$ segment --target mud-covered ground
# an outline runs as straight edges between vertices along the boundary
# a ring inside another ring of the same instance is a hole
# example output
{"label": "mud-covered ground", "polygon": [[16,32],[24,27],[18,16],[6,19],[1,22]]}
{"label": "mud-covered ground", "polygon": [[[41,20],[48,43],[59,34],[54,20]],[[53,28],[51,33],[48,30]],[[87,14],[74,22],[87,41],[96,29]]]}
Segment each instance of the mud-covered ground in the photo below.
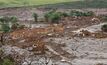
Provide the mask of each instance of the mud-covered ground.
{"label": "mud-covered ground", "polygon": [[[85,37],[84,38],[80,37],[75,37],[69,36],[69,37],[53,38],[51,38],[52,41],[51,42],[55,43],[51,45],[55,47],[53,47],[53,49],[57,49],[56,51],[59,53],[63,53],[64,52],[59,50],[61,49],[67,52],[67,53],[64,54],[66,55],[62,55],[68,59],[65,61],[69,61],[69,59],[72,64],[73,65],[95,65],[101,63],[99,64],[103,64],[106,65],[107,63],[107,58],[106,60],[107,54],[106,56],[107,50],[106,46],[107,42],[107,39],[106,38],[102,38],[98,39],[100,38]],[[93,25],[83,29],[86,29],[93,32],[97,31],[101,31],[100,27],[101,27],[102,24],[98,24],[100,25]],[[55,46],[53,45],[57,44],[57,46]],[[61,47],[60,49],[59,47],[60,45]],[[80,27],[79,31],[81,29]],[[77,29],[76,31],[78,31]],[[69,63],[68,65],[70,65]],[[58,49],[57,48],[58,46]],[[66,57],[67,56],[69,57]]]}
{"label": "mud-covered ground", "polygon": [[[14,46],[11,46],[13,47],[6,45],[8,46],[3,46],[2,48],[4,49],[6,54],[13,54],[12,50],[16,51],[17,52],[21,55],[26,54],[26,55],[23,56],[26,58],[26,61],[24,61],[23,65],[27,65],[28,63],[28,62],[32,61],[32,65],[36,65],[34,64],[38,65],[40,64],[41,65],[45,65],[46,62],[49,61],[48,64],[49,65],[53,65],[51,64],[56,65],[95,65],[99,63],[106,65],[107,63],[107,39],[105,38],[100,38],[102,39],[97,38],[83,37],[84,38],[80,37],[76,37],[68,36],[66,38],[66,36],[64,37],[46,38],[45,41],[49,43],[46,44],[46,47],[50,50],[46,51],[46,54],[42,56],[40,55],[33,55],[33,53],[34,52],[30,52],[26,50],[28,49],[21,49]],[[89,31],[90,30],[96,29],[96,25],[94,26],[88,27]],[[34,56],[33,58],[32,55]],[[100,26],[99,27],[100,29]]]}
{"label": "mud-covered ground", "polygon": [[[47,37],[43,40],[46,42],[45,47],[49,50],[46,50],[46,54],[42,55],[35,55],[34,52],[28,51],[28,48],[24,49],[20,48],[16,46],[6,45],[1,47],[5,52],[6,55],[11,54],[15,55],[15,53],[22,56],[24,59],[22,61],[22,65],[27,65],[31,63],[31,65],[93,65],[102,64],[107,65],[107,38],[97,38],[88,36],[84,37],[78,36],[72,36],[72,34],[74,31],[76,35],[77,34],[81,31],[78,30],[84,29],[89,31],[92,32],[92,33],[101,31],[101,25],[102,25],[107,22],[99,21],[92,21],[93,17],[88,17],[90,18],[84,18],[77,20],[79,19],[67,20],[66,20],[62,22],[66,24],[64,26],[65,28],[64,33],[62,35],[64,36],[48,37]],[[1,9],[0,11],[0,15],[7,16],[5,15],[12,16],[16,16],[25,23],[25,22],[27,23],[26,26],[29,26],[29,22],[28,24],[26,20],[32,20],[32,13],[35,12],[37,12],[42,18],[43,13],[49,10],[50,9],[46,9],[26,8],[14,8],[12,9]],[[107,14],[107,9],[87,9],[94,11],[97,15],[100,14]],[[39,24],[34,23],[36,24],[32,24],[32,28],[37,28],[42,26],[44,28],[48,26],[49,26],[49,24],[37,23]],[[68,9],[59,9],[59,11],[63,11],[62,10],[67,12],[70,10]],[[86,11],[86,9],[82,9],[85,11]],[[23,41],[24,40],[20,41],[23,42]],[[17,44],[19,45],[18,42]],[[105,34],[107,34],[106,32]]]}

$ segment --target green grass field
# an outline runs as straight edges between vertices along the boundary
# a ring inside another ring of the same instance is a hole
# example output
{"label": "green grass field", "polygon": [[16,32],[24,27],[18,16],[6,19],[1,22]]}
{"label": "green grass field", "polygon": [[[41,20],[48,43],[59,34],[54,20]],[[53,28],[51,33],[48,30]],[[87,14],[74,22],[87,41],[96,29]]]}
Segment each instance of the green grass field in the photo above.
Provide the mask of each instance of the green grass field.
{"label": "green grass field", "polygon": [[64,8],[107,8],[107,0],[0,0],[0,8],[11,7],[15,7],[28,6],[37,6],[44,5],[42,6],[53,8],[51,7],[55,8],[53,7],[57,8],[55,7]]}
{"label": "green grass field", "polygon": [[14,7],[27,6],[35,6],[40,5],[53,4],[59,3],[70,2],[79,1],[77,0],[0,0],[0,7]]}

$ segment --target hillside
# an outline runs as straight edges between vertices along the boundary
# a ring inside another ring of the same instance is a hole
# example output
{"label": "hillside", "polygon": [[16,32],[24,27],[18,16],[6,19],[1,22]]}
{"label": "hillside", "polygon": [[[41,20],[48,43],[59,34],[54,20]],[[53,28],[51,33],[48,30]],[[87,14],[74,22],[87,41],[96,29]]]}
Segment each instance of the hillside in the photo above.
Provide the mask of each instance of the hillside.
{"label": "hillside", "polygon": [[51,7],[55,8],[57,7],[58,8],[71,8],[69,9],[74,8],[107,8],[107,0],[80,0],[71,2],[66,2],[55,4],[51,4],[46,6],[45,4],[45,7],[47,7],[50,8],[48,7],[53,8]]}
{"label": "hillside", "polygon": [[1,8],[8,7],[15,7],[28,6],[42,6],[50,8],[57,8],[55,7],[60,8],[107,8],[107,0],[0,0],[0,6]]}
{"label": "hillside", "polygon": [[26,6],[32,6],[39,5],[52,4],[61,3],[66,2],[70,2],[77,1],[79,0],[0,0],[0,7],[13,7]]}

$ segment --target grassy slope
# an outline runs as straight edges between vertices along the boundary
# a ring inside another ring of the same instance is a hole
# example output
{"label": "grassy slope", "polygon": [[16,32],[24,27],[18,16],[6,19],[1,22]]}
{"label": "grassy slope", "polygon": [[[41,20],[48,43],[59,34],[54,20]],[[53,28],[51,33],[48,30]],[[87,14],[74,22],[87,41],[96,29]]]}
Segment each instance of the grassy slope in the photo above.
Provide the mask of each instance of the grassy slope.
{"label": "grassy slope", "polygon": [[87,1],[85,0],[0,0],[0,7],[4,8],[5,7],[14,7],[27,6],[31,6],[44,5],[46,7],[48,7],[53,8],[51,7],[55,8],[53,7],[57,8],[55,7],[64,8],[107,8],[107,0],[92,0],[94,1],[90,0],[92,1],[88,0]]}
{"label": "grassy slope", "polygon": [[[63,2],[63,3],[58,3],[58,4],[50,4],[50,5],[47,5],[47,7],[50,7],[50,8],[53,7],[54,8],[54,7],[59,7],[59,8],[107,8],[107,0],[94,0],[92,1],[92,0],[89,1],[89,0],[86,1],[86,0],[84,0],[82,1],[82,0],[79,0],[79,1],[74,1],[74,2]],[[46,5],[45,6],[46,6]]]}
{"label": "grassy slope", "polygon": [[0,0],[0,7],[14,7],[25,6],[26,4],[26,6],[39,5],[52,4],[61,3],[65,2],[69,2],[78,1],[76,0]]}

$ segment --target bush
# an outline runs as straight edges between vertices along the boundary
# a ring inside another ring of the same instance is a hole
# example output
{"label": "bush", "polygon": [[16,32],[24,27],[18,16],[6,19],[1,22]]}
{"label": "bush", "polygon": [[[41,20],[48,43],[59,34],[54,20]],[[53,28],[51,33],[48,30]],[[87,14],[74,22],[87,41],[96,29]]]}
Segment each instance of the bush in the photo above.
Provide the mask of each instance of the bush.
{"label": "bush", "polygon": [[53,11],[51,11],[47,13],[44,15],[46,21],[48,22],[55,23],[59,23],[59,21],[61,18],[61,13],[59,12]]}
{"label": "bush", "polygon": [[68,13],[64,12],[60,14],[62,15],[60,16],[67,17],[69,16]]}
{"label": "bush", "polygon": [[107,24],[103,24],[105,25],[102,25],[101,30],[105,32],[107,32]]}
{"label": "bush", "polygon": [[74,10],[70,12],[70,16],[93,16],[94,14],[94,12],[90,11],[86,12],[82,12]]}
{"label": "bush", "polygon": [[37,13],[33,13],[33,16],[36,23],[38,19],[38,14]]}
{"label": "bush", "polygon": [[70,12],[70,16],[82,16],[85,15],[81,12],[74,10]]}
{"label": "bush", "polygon": [[10,28],[8,24],[2,24],[1,26],[1,30],[6,33],[7,32],[11,31],[10,30]]}
{"label": "bush", "polygon": [[60,17],[61,19],[61,14],[57,12],[54,13],[53,12],[49,18],[51,21],[51,23],[59,23]]}
{"label": "bush", "polygon": [[13,16],[12,17],[6,16],[2,17],[0,17],[0,23],[4,24],[5,22],[5,24],[10,23],[16,23],[17,22],[17,18]]}
{"label": "bush", "polygon": [[12,25],[16,23],[17,23],[17,18],[13,16],[12,17],[6,16],[2,17],[0,17],[1,29],[3,32],[9,32],[10,30],[10,25],[9,27],[10,24],[9,23],[13,24]]}
{"label": "bush", "polygon": [[13,16],[11,17],[10,18],[11,23],[14,23],[12,24],[17,23],[18,20],[17,17]]}
{"label": "bush", "polygon": [[94,12],[90,11],[85,13],[84,12],[84,16],[94,16]]}
{"label": "bush", "polygon": [[53,11],[50,11],[46,13],[45,13],[44,17],[46,22],[49,22],[49,18],[52,14],[53,12],[54,14],[55,10],[51,10]]}
{"label": "bush", "polygon": [[0,17],[0,23],[5,24],[6,22],[7,24],[9,20],[8,19],[7,21],[8,17]]}

